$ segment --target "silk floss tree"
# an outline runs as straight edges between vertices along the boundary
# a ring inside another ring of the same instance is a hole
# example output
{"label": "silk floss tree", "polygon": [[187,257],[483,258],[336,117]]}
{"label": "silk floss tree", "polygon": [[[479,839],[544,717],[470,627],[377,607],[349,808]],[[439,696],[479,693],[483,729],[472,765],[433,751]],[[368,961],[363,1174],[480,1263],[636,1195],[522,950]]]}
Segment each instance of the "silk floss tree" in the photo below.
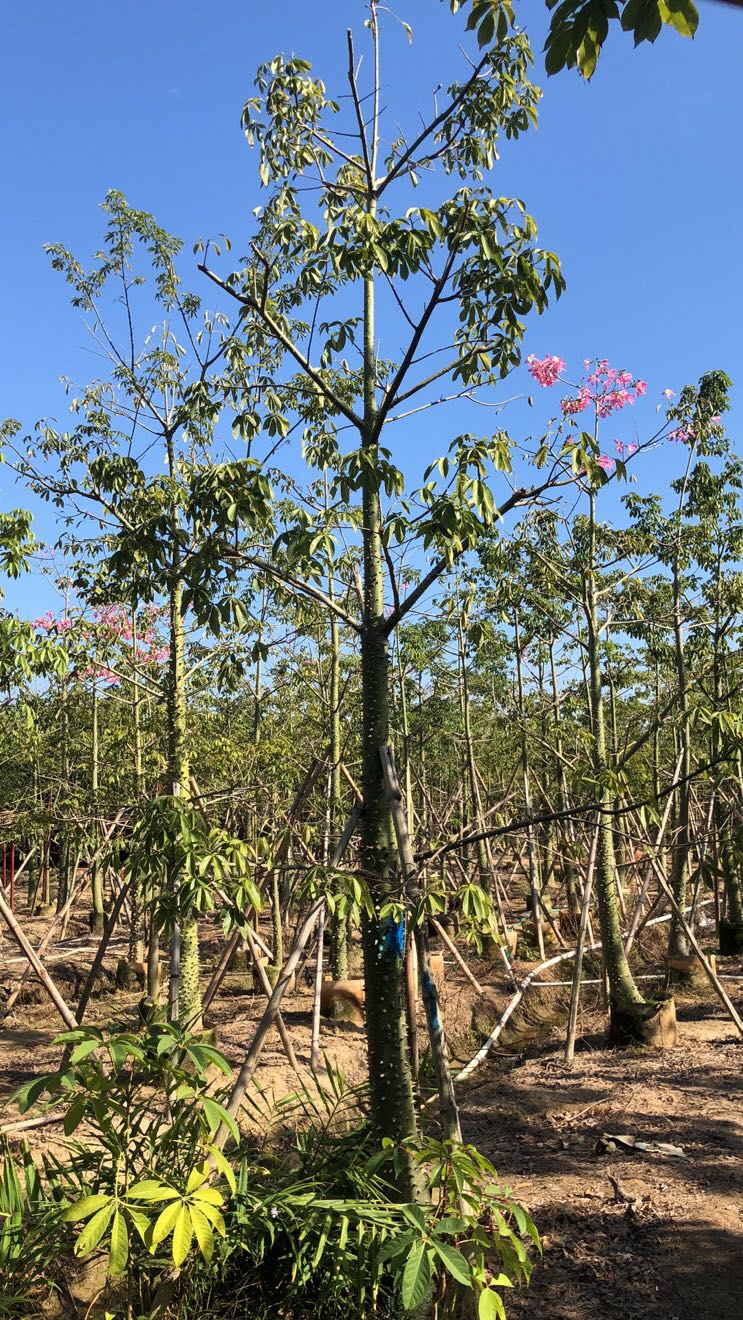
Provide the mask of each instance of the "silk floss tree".
{"label": "silk floss tree", "polygon": [[[228,538],[233,545],[271,518],[271,488],[254,459],[218,463],[211,459],[217,424],[244,375],[242,347],[234,342],[225,318],[204,311],[198,298],[183,289],[175,266],[181,242],[162,229],[148,213],[130,207],[120,193],[110,193],[103,205],[107,226],[103,247],[88,270],[60,244],[50,248],[53,267],[63,273],[111,370],[108,378],[96,379],[77,391],[68,383],[73,423],[66,431],[44,420],[22,451],[16,447],[14,465],[38,494],[65,510],[72,529],[65,538],[73,554],[85,540],[97,563],[96,589],[110,599],[142,603],[163,600],[167,607],[167,673],[162,683],[150,675],[146,685],[164,702],[167,715],[167,792],[145,818],[155,833],[140,857],[162,871],[166,882],[153,897],[155,923],[166,920],[171,934],[171,1014],[199,1029],[201,1019],[197,914],[215,903],[209,863],[186,884],[181,869],[191,856],[181,845],[200,836],[202,828],[192,822],[187,701],[186,617],[190,609],[194,629],[217,635],[226,621],[240,627],[247,623],[236,566],[215,549]],[[149,332],[138,340],[137,324],[144,315]],[[140,267],[143,253],[149,265],[149,281]],[[153,311],[162,318],[151,331]]]}
{"label": "silk floss tree", "polygon": [[[449,6],[472,35],[473,51],[424,120],[404,128],[405,116],[382,93],[387,43],[412,41],[411,70],[415,75],[415,35],[374,1],[363,6],[366,62],[361,65],[354,35],[346,33],[347,76],[344,97],[333,99],[305,59],[279,56],[261,67],[242,121],[249,142],[259,147],[259,174],[268,194],[242,266],[222,278],[205,252],[201,268],[240,308],[240,335],[249,357],[278,356],[269,403],[250,410],[246,425],[332,436],[338,456],[331,486],[333,499],[355,504],[362,563],[358,619],[325,594],[326,608],[347,623],[359,647],[362,681],[362,781],[361,864],[372,906],[362,928],[372,1118],[377,1136],[400,1139],[416,1132],[403,999],[402,898],[380,751],[388,745],[391,693],[389,638],[443,574],[476,544],[482,531],[565,476],[561,462],[523,483],[514,479],[510,438],[499,430],[484,437],[460,430],[469,404],[479,421],[495,387],[520,361],[526,318],[563,289],[557,258],[536,245],[536,225],[521,201],[496,195],[486,178],[497,163],[500,137],[516,139],[535,122],[539,92],[528,79],[532,53],[509,4],[496,0]],[[426,469],[420,488],[405,494],[405,479],[392,454],[396,436],[423,434],[429,449],[433,433],[451,440],[446,453]],[[402,550],[423,562],[419,582],[403,597],[395,572]],[[406,868],[408,903],[418,910],[417,875]],[[447,424],[435,405],[451,402],[455,419]],[[456,1134],[459,1122],[449,1106],[448,1131]],[[327,574],[327,557],[320,554],[316,574]],[[289,534],[283,546],[290,566],[293,540]],[[307,527],[296,531],[305,553]]]}

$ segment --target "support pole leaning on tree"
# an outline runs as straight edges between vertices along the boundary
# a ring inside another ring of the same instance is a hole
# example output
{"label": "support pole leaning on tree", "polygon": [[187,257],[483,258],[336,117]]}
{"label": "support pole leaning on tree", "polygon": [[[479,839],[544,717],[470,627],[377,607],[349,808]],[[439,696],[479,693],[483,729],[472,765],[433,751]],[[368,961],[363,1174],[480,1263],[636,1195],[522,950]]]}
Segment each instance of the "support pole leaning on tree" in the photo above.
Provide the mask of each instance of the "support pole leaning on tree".
{"label": "support pole leaning on tree", "polygon": [[[414,928],[414,936],[418,960],[422,991],[432,1056],[439,1094],[440,1109],[446,1139],[461,1142],[461,1128],[443,1027],[439,997],[432,971],[430,952],[424,928],[419,919]],[[407,818],[391,747],[387,745],[379,749],[397,843],[406,897],[414,910],[420,898],[412,847],[407,827]]]}
{"label": "support pole leaning on tree", "polygon": [[5,922],[11,935],[27,959],[33,971],[68,1029],[75,1029],[78,1024],[74,1014],[65,1001],[25,935],[6,901],[4,894],[0,894],[0,916]]}

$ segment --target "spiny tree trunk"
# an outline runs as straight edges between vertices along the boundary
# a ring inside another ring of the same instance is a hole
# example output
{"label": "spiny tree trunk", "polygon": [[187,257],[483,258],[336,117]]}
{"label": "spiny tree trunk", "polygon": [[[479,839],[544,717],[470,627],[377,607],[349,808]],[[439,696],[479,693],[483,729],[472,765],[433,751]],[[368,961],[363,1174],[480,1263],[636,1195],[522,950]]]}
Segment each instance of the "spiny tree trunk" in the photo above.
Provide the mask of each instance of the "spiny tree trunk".
{"label": "spiny tree trunk", "polygon": [[[531,815],[532,807],[529,750],[526,725],[521,644],[518,611],[514,615],[514,633],[517,687],[517,697],[521,734],[521,753],[523,786],[525,810],[527,816]],[[541,915],[540,885],[537,854],[533,826],[527,825],[527,847],[532,914],[534,928],[540,960],[544,961],[545,955]]]}
{"label": "spiny tree trunk", "polygon": [[[133,793],[135,802],[141,801],[143,794],[142,744],[141,723],[141,693],[137,663],[137,625],[136,610],[132,609],[132,638],[131,643],[134,666],[133,675],[134,680],[132,706],[133,768]],[[130,890],[131,900],[131,915],[129,945],[129,958],[131,962],[142,962],[144,957],[144,913],[141,886],[135,876]]]}
{"label": "spiny tree trunk", "polygon": [[[168,699],[169,764],[172,795],[181,799],[190,797],[190,772],[187,736],[185,657],[185,643],[183,619],[183,588],[177,512],[174,499],[172,513],[172,542],[169,602],[170,657]],[[202,1016],[198,922],[194,915],[190,914],[174,929],[171,944],[171,1015],[177,1017],[180,1024],[197,1033],[202,1030]],[[175,455],[172,434],[167,436],[167,452],[171,482],[175,476]],[[174,890],[180,885],[180,876],[172,875],[170,882]]]}
{"label": "spiny tree trunk", "polygon": [[596,868],[596,886],[603,951],[609,983],[610,1011],[613,1022],[631,1012],[634,1007],[643,1005],[643,998],[634,981],[624,949],[621,931],[612,823],[612,798],[608,780],[608,759],[601,668],[600,635],[597,602],[595,560],[595,494],[591,491],[589,561],[584,578],[584,607],[587,625],[587,669],[589,684],[593,771],[596,783],[599,809]]}
{"label": "spiny tree trunk", "polygon": [[[391,837],[391,824],[380,753],[389,740],[389,658],[384,626],[384,588],[379,456],[375,435],[376,418],[374,280],[369,274],[364,281],[364,427],[361,443],[365,456],[362,496],[363,524],[363,618],[361,644],[362,725],[362,788],[364,808],[361,829],[361,860],[377,911],[394,890],[396,869]],[[362,935],[364,962],[371,1115],[376,1137],[400,1140],[417,1132],[408,1052],[404,989],[404,924],[389,917],[374,917],[363,920]],[[404,1190],[410,1196],[412,1186]]]}

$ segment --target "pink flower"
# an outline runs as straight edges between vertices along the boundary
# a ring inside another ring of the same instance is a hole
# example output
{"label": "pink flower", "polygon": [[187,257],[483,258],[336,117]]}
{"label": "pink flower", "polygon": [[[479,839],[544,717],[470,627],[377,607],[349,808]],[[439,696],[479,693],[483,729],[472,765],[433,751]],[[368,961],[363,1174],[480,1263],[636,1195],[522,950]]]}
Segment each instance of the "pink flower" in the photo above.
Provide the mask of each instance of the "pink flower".
{"label": "pink flower", "polygon": [[634,381],[635,397],[641,397],[645,395],[647,391],[647,382],[641,379],[639,379]]}
{"label": "pink flower", "polygon": [[625,406],[634,402],[634,396],[625,388],[615,388],[607,391],[598,396],[596,404],[599,417],[603,418],[607,417]]}
{"label": "pink flower", "polygon": [[527,368],[534,379],[543,387],[548,387],[554,385],[565,368],[565,361],[556,355],[546,357],[540,360],[532,354],[527,357]]}
{"label": "pink flower", "polygon": [[587,386],[582,386],[577,396],[572,398],[568,397],[564,398],[561,402],[561,407],[562,411],[565,416],[572,416],[581,413],[588,407],[591,397]]}
{"label": "pink flower", "polygon": [[624,445],[621,441],[614,439],[615,447],[617,455],[621,458],[624,453]]}
{"label": "pink flower", "polygon": [[638,451],[638,445],[630,442],[627,446],[627,456],[630,457]]}
{"label": "pink flower", "polygon": [[675,393],[671,388],[667,388],[662,391],[662,396],[669,400],[670,400],[676,397]]}
{"label": "pink flower", "polygon": [[614,468],[614,460],[607,455],[600,455],[597,460],[599,466],[608,473],[612,472]]}

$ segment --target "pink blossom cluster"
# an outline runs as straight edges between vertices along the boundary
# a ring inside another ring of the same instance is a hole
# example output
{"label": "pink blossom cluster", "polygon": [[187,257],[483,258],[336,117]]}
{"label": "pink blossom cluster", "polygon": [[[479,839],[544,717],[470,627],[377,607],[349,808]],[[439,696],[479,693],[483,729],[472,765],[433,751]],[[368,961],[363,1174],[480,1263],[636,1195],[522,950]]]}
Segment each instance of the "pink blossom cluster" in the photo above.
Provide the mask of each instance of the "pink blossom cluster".
{"label": "pink blossom cluster", "polygon": [[561,409],[564,416],[573,416],[583,412],[589,405],[591,401],[591,393],[587,386],[583,384],[580,388],[576,396],[564,398],[561,402]]}
{"label": "pink blossom cluster", "polygon": [[[576,392],[561,399],[561,409],[564,416],[573,417],[583,412],[593,403],[599,418],[604,418],[647,394],[647,381],[634,377],[631,372],[610,367],[608,360],[604,358],[593,363],[587,359],[584,364],[587,375],[585,381],[575,388]],[[557,355],[548,355],[541,359],[529,354],[527,365],[530,374],[542,387],[549,387],[557,383],[565,369],[565,361]]]}
{"label": "pink blossom cluster", "polygon": [[78,670],[78,677],[83,680],[92,678],[101,679],[110,686],[115,686],[120,684],[121,680],[120,676],[111,670],[108,666],[101,664],[99,665],[94,664],[86,666],[83,670]]}
{"label": "pink blossom cluster", "polygon": [[566,365],[563,359],[555,355],[546,357],[540,360],[532,354],[527,357],[527,368],[534,379],[543,387],[549,387],[555,384],[564,370]]}
{"label": "pink blossom cluster", "polygon": [[55,618],[50,610],[46,614],[32,621],[31,626],[35,629],[51,632],[63,633],[68,631],[71,626],[71,620],[66,617]]}
{"label": "pink blossom cluster", "polygon": [[[110,654],[117,645],[124,647],[129,658],[142,665],[157,665],[167,661],[170,655],[169,646],[158,645],[154,625],[157,619],[166,611],[166,607],[150,606],[141,612],[135,648],[131,612],[121,604],[110,604],[92,610],[92,624],[82,620],[77,625],[79,635],[89,643],[88,652],[97,650],[97,646],[106,647]],[[118,685],[122,679],[104,662],[92,661],[76,672],[81,679],[97,677],[110,685]],[[51,634],[64,634],[72,628],[72,620],[67,617],[56,618],[50,610],[32,622],[33,627]]]}
{"label": "pink blossom cluster", "polygon": [[593,365],[593,369],[588,372],[591,362],[587,359],[584,364],[588,374],[586,383],[579,388],[579,397],[582,405],[577,411],[581,411],[586,407],[588,402],[593,402],[599,418],[605,418],[646,394],[647,382],[640,378],[636,378],[628,371],[610,367],[607,359],[601,359]]}
{"label": "pink blossom cluster", "polygon": [[629,443],[626,445],[622,442],[618,440],[615,440],[615,448],[617,453],[620,458],[624,457],[625,451],[628,458],[638,451],[638,445],[633,443]]}

